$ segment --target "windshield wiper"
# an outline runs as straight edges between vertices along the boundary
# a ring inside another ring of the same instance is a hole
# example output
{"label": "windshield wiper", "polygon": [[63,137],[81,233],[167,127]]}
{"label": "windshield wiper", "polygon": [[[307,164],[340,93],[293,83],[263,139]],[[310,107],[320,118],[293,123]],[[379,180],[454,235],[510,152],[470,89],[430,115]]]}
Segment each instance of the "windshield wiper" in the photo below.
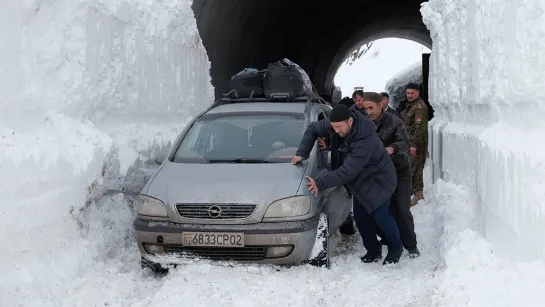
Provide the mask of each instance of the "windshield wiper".
{"label": "windshield wiper", "polygon": [[213,159],[207,161],[210,163],[270,163],[272,162],[260,159],[236,158],[238,159]]}

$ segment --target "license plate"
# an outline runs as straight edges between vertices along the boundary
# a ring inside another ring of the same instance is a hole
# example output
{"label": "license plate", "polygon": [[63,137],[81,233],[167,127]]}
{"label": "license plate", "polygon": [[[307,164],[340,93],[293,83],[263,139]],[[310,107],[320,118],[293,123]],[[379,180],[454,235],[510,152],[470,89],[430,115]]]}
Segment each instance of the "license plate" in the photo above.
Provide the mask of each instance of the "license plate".
{"label": "license plate", "polygon": [[244,247],[244,233],[226,233],[204,232],[183,232],[183,246],[194,246],[217,247]]}

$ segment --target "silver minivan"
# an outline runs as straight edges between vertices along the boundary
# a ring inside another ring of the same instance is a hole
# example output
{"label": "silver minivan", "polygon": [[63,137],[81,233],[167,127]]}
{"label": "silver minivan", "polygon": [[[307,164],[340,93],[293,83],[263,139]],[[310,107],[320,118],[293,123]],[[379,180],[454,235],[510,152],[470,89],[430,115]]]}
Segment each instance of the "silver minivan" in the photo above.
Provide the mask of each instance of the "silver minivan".
{"label": "silver minivan", "polygon": [[277,264],[298,264],[305,263],[330,268],[330,238],[350,215],[352,200],[346,189],[340,186],[319,192],[317,198],[307,190],[305,176],[317,177],[330,171],[328,153],[319,149],[316,143],[308,159],[297,165],[290,163],[298,148],[307,125],[328,116],[331,108],[324,104],[311,101],[304,96],[288,102],[276,102],[263,99],[221,99],[192,121],[179,136],[158,170],[150,179],[141,192],[137,217],[134,222],[135,237],[140,251],[143,267],[149,267],[155,272],[166,272],[173,258],[193,257],[220,260]]}

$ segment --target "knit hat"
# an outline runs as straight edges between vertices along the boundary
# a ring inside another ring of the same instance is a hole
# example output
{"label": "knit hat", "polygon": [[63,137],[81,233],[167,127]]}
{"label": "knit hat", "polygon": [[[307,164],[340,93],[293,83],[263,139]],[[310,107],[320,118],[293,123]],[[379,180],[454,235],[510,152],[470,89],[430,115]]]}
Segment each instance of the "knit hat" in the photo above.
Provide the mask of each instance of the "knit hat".
{"label": "knit hat", "polygon": [[419,85],[415,83],[409,83],[406,87],[406,89],[409,89],[420,90]]}
{"label": "knit hat", "polygon": [[362,96],[364,102],[365,101],[371,101],[376,103],[380,103],[382,101],[383,97],[381,94],[374,92],[364,92]]}
{"label": "knit hat", "polygon": [[348,120],[351,116],[351,112],[349,108],[346,106],[342,104],[336,104],[331,111],[330,116],[330,122],[340,122]]}

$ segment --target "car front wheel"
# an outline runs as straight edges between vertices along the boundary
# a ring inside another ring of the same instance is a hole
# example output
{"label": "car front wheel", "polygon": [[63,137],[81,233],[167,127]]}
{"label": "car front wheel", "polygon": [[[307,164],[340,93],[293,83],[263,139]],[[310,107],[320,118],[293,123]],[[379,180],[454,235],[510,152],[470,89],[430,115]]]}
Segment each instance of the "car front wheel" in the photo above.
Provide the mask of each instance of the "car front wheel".
{"label": "car front wheel", "polygon": [[330,242],[329,225],[327,216],[323,213],[321,213],[314,245],[309,262],[309,264],[315,266],[329,269],[331,267],[330,256]]}

